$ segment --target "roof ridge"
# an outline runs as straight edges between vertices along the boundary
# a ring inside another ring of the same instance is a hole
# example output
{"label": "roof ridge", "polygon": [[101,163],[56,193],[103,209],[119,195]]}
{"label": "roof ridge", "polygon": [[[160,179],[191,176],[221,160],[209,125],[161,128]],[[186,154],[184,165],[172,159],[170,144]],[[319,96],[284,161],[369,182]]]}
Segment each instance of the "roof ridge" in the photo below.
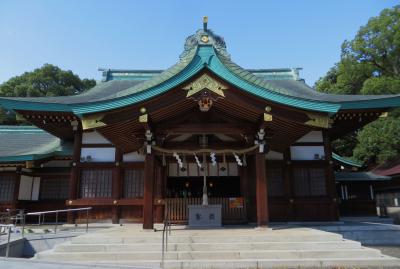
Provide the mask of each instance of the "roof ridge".
{"label": "roof ridge", "polygon": [[28,129],[37,130],[44,131],[36,126],[20,125],[0,125],[0,129],[18,129],[22,130],[22,129],[26,130]]}

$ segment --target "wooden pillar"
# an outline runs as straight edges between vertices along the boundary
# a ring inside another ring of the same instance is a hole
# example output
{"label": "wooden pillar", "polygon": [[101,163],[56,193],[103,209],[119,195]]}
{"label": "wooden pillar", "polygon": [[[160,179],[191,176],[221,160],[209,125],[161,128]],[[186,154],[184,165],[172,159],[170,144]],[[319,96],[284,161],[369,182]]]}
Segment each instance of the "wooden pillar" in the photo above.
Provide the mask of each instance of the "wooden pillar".
{"label": "wooden pillar", "polygon": [[287,202],[286,221],[290,221],[294,220],[295,211],[294,202],[293,183],[291,157],[290,147],[288,147],[284,152],[283,178],[284,182],[285,198]]}
{"label": "wooden pillar", "polygon": [[330,200],[331,206],[331,219],[334,220],[338,220],[339,218],[339,212],[337,195],[333,164],[331,144],[329,134],[327,130],[324,130],[323,133],[324,148],[325,154],[325,159],[327,162],[325,171],[326,179],[326,184],[327,194],[331,201]]}
{"label": "wooden pillar", "polygon": [[153,212],[154,198],[154,179],[155,171],[154,173],[155,165],[155,158],[154,154],[147,154],[145,159],[144,176],[144,189],[143,220],[143,229],[154,229],[154,216]]}
{"label": "wooden pillar", "polygon": [[240,170],[240,186],[241,196],[243,197],[245,209],[247,214],[246,216],[246,220],[249,221],[250,220],[249,211],[248,209],[250,205],[249,204],[249,190],[248,183],[249,179],[248,166],[241,166],[239,172]]}
{"label": "wooden pillar", "polygon": [[164,185],[163,187],[164,180],[163,175],[164,177],[163,170],[164,170],[162,166],[158,165],[156,165],[155,172],[155,182],[154,191],[155,199],[157,202],[155,209],[155,219],[156,223],[162,223],[164,218],[163,213],[163,207],[162,203],[159,203],[163,200],[164,196]]}
{"label": "wooden pillar", "polygon": [[117,203],[119,199],[120,199],[122,195],[121,190],[122,192],[122,170],[121,166],[123,161],[123,155],[121,151],[117,148],[116,147],[115,156],[115,166],[113,169],[113,173],[112,196],[114,200],[114,204],[112,208],[112,223],[114,224],[118,224],[119,222],[119,207]]}
{"label": "wooden pillar", "polygon": [[240,173],[240,186],[241,196],[245,199],[247,198],[248,194],[248,166],[242,166],[239,171]]}
{"label": "wooden pillar", "polygon": [[[80,128],[78,128],[74,133],[74,141],[73,150],[72,161],[72,165],[69,184],[69,200],[73,200],[77,199],[78,195],[79,183],[79,172],[78,163],[80,162],[81,152],[82,136],[82,132]],[[69,223],[74,223],[75,219],[75,215],[74,212],[68,212],[67,217],[68,224]]]}
{"label": "wooden pillar", "polygon": [[257,225],[260,227],[268,225],[269,218],[268,213],[268,194],[267,190],[266,167],[266,160],[265,155],[257,152],[255,157],[256,169],[256,185],[257,217]]}

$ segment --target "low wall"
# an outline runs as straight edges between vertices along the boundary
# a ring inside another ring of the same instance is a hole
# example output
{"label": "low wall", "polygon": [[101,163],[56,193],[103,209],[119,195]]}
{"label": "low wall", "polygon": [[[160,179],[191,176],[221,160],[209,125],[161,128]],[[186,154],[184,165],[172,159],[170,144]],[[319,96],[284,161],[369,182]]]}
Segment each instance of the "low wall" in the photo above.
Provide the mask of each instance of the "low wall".
{"label": "low wall", "polygon": [[386,211],[387,215],[393,219],[395,224],[400,224],[400,207],[386,207]]}
{"label": "low wall", "polygon": [[[28,258],[33,257],[36,253],[52,249],[56,245],[68,241],[72,238],[82,234],[78,233],[70,234],[72,233],[60,233],[58,234],[53,234],[31,235],[27,235],[26,237],[12,238],[10,245],[9,257],[22,258],[20,257]],[[0,256],[5,257],[7,244],[7,241],[3,240],[0,244]]]}
{"label": "low wall", "polygon": [[[18,239],[12,239],[12,241],[10,243],[9,257],[14,257],[18,258],[19,257],[23,257],[23,251],[25,243],[27,240],[24,238],[20,238]],[[0,243],[0,257],[5,257],[6,254],[7,242],[8,241],[4,240],[6,236],[1,236],[4,238],[3,239]]]}

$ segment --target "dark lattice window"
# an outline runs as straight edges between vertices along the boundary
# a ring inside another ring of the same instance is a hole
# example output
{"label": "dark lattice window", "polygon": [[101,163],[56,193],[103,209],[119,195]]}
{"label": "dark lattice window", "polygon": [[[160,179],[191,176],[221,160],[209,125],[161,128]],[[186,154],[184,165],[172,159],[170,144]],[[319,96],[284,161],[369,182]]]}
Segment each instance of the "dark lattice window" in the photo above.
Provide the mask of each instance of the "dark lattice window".
{"label": "dark lattice window", "polygon": [[43,200],[61,200],[68,199],[69,195],[69,178],[67,177],[61,177],[59,178],[43,178],[41,179],[40,188],[40,199]]}
{"label": "dark lattice window", "polygon": [[135,169],[126,169],[124,175],[124,185],[123,183],[124,188],[123,190],[124,198],[141,198],[143,197],[144,187],[144,172],[143,170]]}
{"label": "dark lattice window", "polygon": [[326,189],[326,184],[325,169],[323,168],[310,168],[309,171],[310,188],[310,192],[312,196],[322,196],[327,194]]}
{"label": "dark lattice window", "polygon": [[283,196],[284,194],[283,172],[282,167],[269,167],[265,170],[267,170],[268,193],[268,195],[272,197]]}
{"label": "dark lattice window", "polygon": [[0,202],[8,202],[12,201],[14,196],[15,180],[15,176],[11,174],[7,174],[1,175],[0,173]]}
{"label": "dark lattice window", "polygon": [[112,193],[112,169],[86,169],[81,172],[80,185],[80,196],[83,198],[94,198],[101,197],[106,198],[111,197]]}
{"label": "dark lattice window", "polygon": [[294,188],[295,196],[299,197],[312,196],[321,196],[326,195],[326,189],[325,170],[326,169],[322,168],[298,167],[294,167],[293,170],[294,184]]}

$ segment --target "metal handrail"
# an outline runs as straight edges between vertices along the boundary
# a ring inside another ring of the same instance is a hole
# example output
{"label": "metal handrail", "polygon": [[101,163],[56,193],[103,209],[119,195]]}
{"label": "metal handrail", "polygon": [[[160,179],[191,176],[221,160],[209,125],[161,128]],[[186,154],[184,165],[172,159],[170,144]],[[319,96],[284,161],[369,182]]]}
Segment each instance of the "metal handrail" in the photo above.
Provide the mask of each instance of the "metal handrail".
{"label": "metal handrail", "polygon": [[38,223],[39,227],[43,222],[44,224],[44,216],[48,214],[56,214],[56,220],[54,233],[56,234],[57,233],[58,223],[58,214],[60,213],[67,212],[82,211],[86,211],[86,232],[88,232],[89,224],[89,210],[93,209],[91,208],[93,207],[86,207],[84,208],[78,208],[66,209],[58,210],[46,211],[36,212],[32,212],[25,214],[24,214],[22,231],[22,235],[24,235],[25,224],[25,220],[26,216],[38,216]]}
{"label": "metal handrail", "polygon": [[16,225],[17,225],[19,219],[20,223],[21,223],[23,218],[24,210],[20,209],[7,209],[6,212],[0,212],[0,223],[3,224],[11,224],[13,221],[15,226]]}
{"label": "metal handrail", "polygon": [[[5,257],[8,258],[9,256],[10,245],[11,233],[11,229],[16,226],[9,224],[0,224],[0,228],[8,228],[8,237],[7,241]],[[1,229],[0,231],[0,237],[1,235]]]}
{"label": "metal handrail", "polygon": [[168,235],[171,235],[171,223],[169,217],[168,211],[169,210],[165,209],[165,215],[163,228],[162,233],[162,251],[161,264],[161,268],[164,268],[165,254],[168,250]]}

